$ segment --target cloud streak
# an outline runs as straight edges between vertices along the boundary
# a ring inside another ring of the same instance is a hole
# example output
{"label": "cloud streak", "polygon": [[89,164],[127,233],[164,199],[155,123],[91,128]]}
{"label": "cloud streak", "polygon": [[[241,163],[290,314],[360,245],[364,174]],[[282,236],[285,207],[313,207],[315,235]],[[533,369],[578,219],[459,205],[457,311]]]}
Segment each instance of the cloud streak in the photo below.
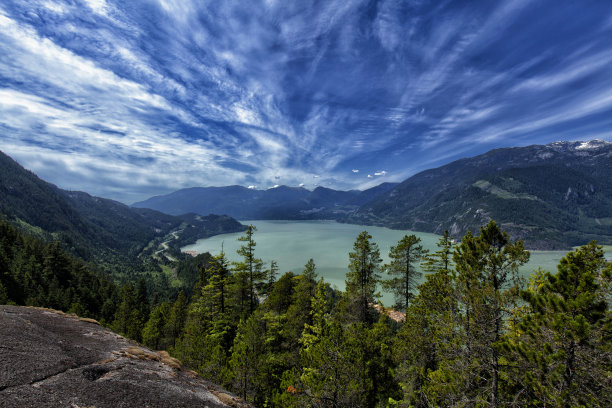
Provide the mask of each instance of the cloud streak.
{"label": "cloud streak", "polygon": [[547,0],[536,6],[529,2],[406,2],[402,0],[302,2],[174,1],[170,0],[122,2],[111,0],[55,1],[8,1],[0,6],[0,148],[45,179],[65,187],[130,202],[189,186],[240,184],[245,186],[300,185],[306,187],[367,188],[384,179],[397,182],[417,171],[497,147],[549,142],[560,139],[610,138],[609,119],[612,108],[612,51],[607,40],[612,33],[608,10],[600,1],[569,5]]}

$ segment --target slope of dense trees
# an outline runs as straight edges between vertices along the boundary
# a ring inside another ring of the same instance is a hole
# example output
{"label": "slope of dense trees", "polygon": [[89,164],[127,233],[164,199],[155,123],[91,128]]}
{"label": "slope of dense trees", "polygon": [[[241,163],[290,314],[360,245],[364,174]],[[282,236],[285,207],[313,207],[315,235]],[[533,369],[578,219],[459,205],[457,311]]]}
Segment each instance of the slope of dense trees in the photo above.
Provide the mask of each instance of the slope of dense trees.
{"label": "slope of dense trees", "polygon": [[[52,308],[86,317],[97,319],[102,323],[129,337],[140,340],[145,323],[150,319],[150,302],[156,303],[169,297],[167,286],[159,292],[151,291],[159,282],[148,282],[143,278],[134,283],[126,283],[119,287],[102,271],[93,269],[92,266],[66,252],[58,242],[46,243],[35,237],[25,235],[11,224],[0,219],[0,304],[10,304]],[[183,295],[184,302],[186,307],[187,301]],[[179,329],[173,335],[178,336]]]}
{"label": "slope of dense trees", "polygon": [[[150,292],[161,292],[170,286],[159,264],[151,257],[163,240],[167,240],[166,252],[173,258],[181,258],[180,247],[215,234],[243,231],[246,227],[231,217],[219,215],[202,216],[194,214],[174,216],[143,208],[133,208],[115,201],[94,196],[81,192],[63,190],[39,178],[33,173],[27,170],[0,151],[0,219],[8,220],[23,233],[34,236],[46,242],[59,242],[65,251],[85,261],[95,264],[96,268],[104,271],[115,281],[121,283],[134,283],[144,278]],[[182,282],[191,290],[194,280]],[[170,290],[166,295],[175,297],[177,292]]]}
{"label": "slope of dense trees", "polygon": [[92,271],[81,261],[74,258],[63,251],[58,243],[47,244],[35,238],[22,235],[17,229],[7,222],[0,220],[0,304],[11,303],[20,305],[43,306],[77,313],[83,316],[101,319],[112,320],[114,311],[112,303],[117,294],[116,285],[101,274]]}
{"label": "slope of dense trees", "polygon": [[[152,293],[144,280],[118,288],[66,255],[55,244],[47,245],[23,236],[7,224],[0,224],[0,301],[56,307],[100,318],[115,330],[156,349],[166,349],[209,380],[223,385],[259,407],[606,407],[612,405],[611,297],[612,265],[605,261],[602,249],[593,242],[567,254],[560,262],[557,273],[536,271],[527,283],[518,278],[517,269],[530,258],[521,241],[514,241],[492,221],[476,235],[469,233],[455,246],[446,232],[439,241],[438,250],[426,253],[415,236],[406,236],[392,248],[390,265],[382,266],[378,247],[367,232],[360,233],[348,258],[346,292],[336,291],[318,275],[312,258],[298,275],[289,271],[277,278],[274,262],[268,269],[256,256],[256,230],[250,227],[241,239],[241,262],[230,264],[223,253],[215,257],[204,255],[184,263],[176,270],[197,279],[191,295],[181,292],[172,300]],[[405,312],[403,321],[396,321],[374,306],[378,299],[377,286],[383,282],[397,293],[398,304]],[[425,270],[425,279],[417,288],[415,275]]]}

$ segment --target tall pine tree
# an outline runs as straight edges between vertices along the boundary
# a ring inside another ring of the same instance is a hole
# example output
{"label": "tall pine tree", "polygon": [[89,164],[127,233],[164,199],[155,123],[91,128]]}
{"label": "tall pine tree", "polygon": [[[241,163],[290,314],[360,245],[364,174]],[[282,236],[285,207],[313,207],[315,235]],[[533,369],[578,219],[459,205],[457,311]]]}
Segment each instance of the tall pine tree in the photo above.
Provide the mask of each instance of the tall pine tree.
{"label": "tall pine tree", "polygon": [[421,240],[413,234],[404,236],[396,246],[392,246],[389,255],[391,262],[384,267],[386,271],[391,277],[390,279],[383,281],[383,287],[393,293],[395,297],[395,307],[400,310],[406,311],[411,299],[414,295],[419,279],[423,276],[418,267],[418,263],[429,252],[420,245]]}
{"label": "tall pine tree", "polygon": [[256,243],[253,238],[256,227],[249,224],[244,236],[237,239],[244,243],[236,252],[242,257],[243,261],[234,263],[234,269],[236,274],[242,312],[242,316],[246,316],[244,313],[252,314],[255,309],[257,302],[257,289],[265,278],[265,274],[263,271],[263,263],[261,259],[255,257],[255,249]]}
{"label": "tall pine tree", "polygon": [[377,244],[371,241],[372,237],[366,230],[359,234],[349,255],[349,271],[346,276],[346,293],[348,300],[349,313],[355,313],[353,319],[365,323],[372,323],[374,317],[370,310],[370,304],[373,303],[377,295],[376,290],[378,282],[380,278],[379,270],[381,261],[380,254]]}
{"label": "tall pine tree", "polygon": [[612,380],[609,375],[612,362],[612,350],[610,346],[612,327],[610,311],[610,280],[612,276],[612,264],[606,265],[602,249],[592,242],[562,257],[556,274],[545,273],[527,290],[521,292],[521,296],[529,305],[518,326],[520,336],[516,336],[510,343],[518,354],[518,365],[521,369],[514,376],[521,379],[520,386],[522,401],[540,401],[542,406],[572,407],[576,406],[605,407],[612,406]]}

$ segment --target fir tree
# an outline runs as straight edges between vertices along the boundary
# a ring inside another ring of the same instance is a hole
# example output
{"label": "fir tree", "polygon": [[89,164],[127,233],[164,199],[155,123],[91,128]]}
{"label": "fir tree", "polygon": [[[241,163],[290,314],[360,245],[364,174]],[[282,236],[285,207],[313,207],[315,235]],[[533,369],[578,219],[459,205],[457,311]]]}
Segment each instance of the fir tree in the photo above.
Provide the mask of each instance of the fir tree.
{"label": "fir tree", "polygon": [[235,338],[231,357],[229,363],[232,373],[233,380],[232,382],[233,388],[243,399],[261,404],[256,397],[260,395],[260,384],[264,381],[261,377],[262,373],[262,358],[265,354],[265,331],[262,322],[257,315],[251,315],[247,321],[240,324],[238,328],[238,332]]}
{"label": "fir tree", "polygon": [[201,293],[203,300],[207,305],[208,312],[211,317],[220,314],[226,314],[228,291],[228,285],[230,276],[230,272],[224,252],[212,259],[206,273],[208,277],[208,283],[201,289]]}
{"label": "fir tree", "polygon": [[522,401],[541,401],[542,406],[555,406],[564,407],[577,406],[604,407],[612,405],[612,382],[609,375],[612,353],[610,348],[611,330],[609,306],[610,300],[609,286],[612,273],[612,264],[606,264],[601,247],[592,242],[562,257],[556,274],[544,273],[526,290],[521,292],[521,297],[528,303],[528,311],[524,313],[518,326],[520,336],[516,336],[508,345],[518,352],[520,370],[515,376],[521,379],[521,389],[528,390],[528,397]]}
{"label": "fir tree", "polygon": [[169,318],[171,306],[168,302],[163,302],[152,309],[148,320],[143,329],[142,336],[143,344],[155,350],[159,350],[167,348],[170,344],[164,339],[164,328]]}
{"label": "fir tree", "polygon": [[445,271],[448,273],[454,273],[452,260],[454,249],[454,245],[453,241],[450,237],[449,231],[445,230],[443,235],[439,240],[437,244],[438,250],[433,253],[429,253],[425,254],[421,266],[424,271],[430,273],[434,273],[440,271]]}
{"label": "fir tree", "polygon": [[276,281],[278,272],[279,271],[278,264],[274,259],[270,263],[270,268],[266,271],[267,281],[263,292],[267,295],[270,293]]}
{"label": "fir tree", "polygon": [[371,323],[373,319],[372,313],[370,313],[370,305],[377,298],[376,288],[380,277],[379,272],[379,266],[381,262],[379,249],[376,243],[371,242],[372,237],[366,230],[359,234],[349,255],[349,271],[346,276],[346,294],[348,298],[350,313],[354,311],[357,322]]}
{"label": "fir tree", "polygon": [[391,260],[390,264],[385,265],[385,269],[391,277],[390,279],[383,281],[383,287],[390,291],[394,294],[396,302],[394,307],[405,312],[417,286],[418,280],[422,277],[422,273],[417,269],[417,265],[428,252],[420,244],[421,240],[413,234],[404,236],[396,246],[392,246],[389,255]]}
{"label": "fir tree", "polygon": [[262,270],[263,263],[260,259],[255,257],[255,249],[256,243],[253,238],[253,235],[256,230],[255,226],[249,224],[244,236],[237,239],[245,243],[236,252],[243,258],[243,262],[234,263],[237,280],[238,285],[247,286],[240,288],[239,286],[242,309],[248,304],[248,314],[252,314],[255,308],[257,302],[256,295],[257,297],[256,289],[264,278],[264,274]]}
{"label": "fir tree", "polygon": [[[511,242],[507,233],[499,229],[495,222],[491,221],[485,227],[481,227],[480,236],[474,237],[468,233],[463,239],[453,257],[458,273],[458,287],[465,312],[466,353],[462,372],[472,377],[465,382],[464,394],[467,399],[488,401],[491,407],[500,407],[500,346],[505,328],[505,319],[517,303],[519,286],[518,267],[529,260],[529,252],[525,251],[522,241]],[[478,378],[488,379],[484,384]]]}
{"label": "fir tree", "polygon": [[164,328],[165,336],[166,336],[171,347],[175,346],[177,341],[183,330],[187,318],[188,304],[187,299],[182,290],[180,291],[178,297],[171,307],[168,319]]}

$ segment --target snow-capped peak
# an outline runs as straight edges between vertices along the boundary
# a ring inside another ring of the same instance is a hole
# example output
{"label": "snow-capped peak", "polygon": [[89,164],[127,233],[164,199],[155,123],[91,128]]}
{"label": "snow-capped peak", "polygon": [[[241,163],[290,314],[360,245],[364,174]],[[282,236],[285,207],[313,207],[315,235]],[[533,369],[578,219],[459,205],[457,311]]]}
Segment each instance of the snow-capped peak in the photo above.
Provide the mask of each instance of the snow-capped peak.
{"label": "snow-capped peak", "polygon": [[610,144],[612,143],[606,141],[597,139],[595,139],[585,142],[580,142],[580,144],[574,148],[577,150],[591,150],[600,148]]}

